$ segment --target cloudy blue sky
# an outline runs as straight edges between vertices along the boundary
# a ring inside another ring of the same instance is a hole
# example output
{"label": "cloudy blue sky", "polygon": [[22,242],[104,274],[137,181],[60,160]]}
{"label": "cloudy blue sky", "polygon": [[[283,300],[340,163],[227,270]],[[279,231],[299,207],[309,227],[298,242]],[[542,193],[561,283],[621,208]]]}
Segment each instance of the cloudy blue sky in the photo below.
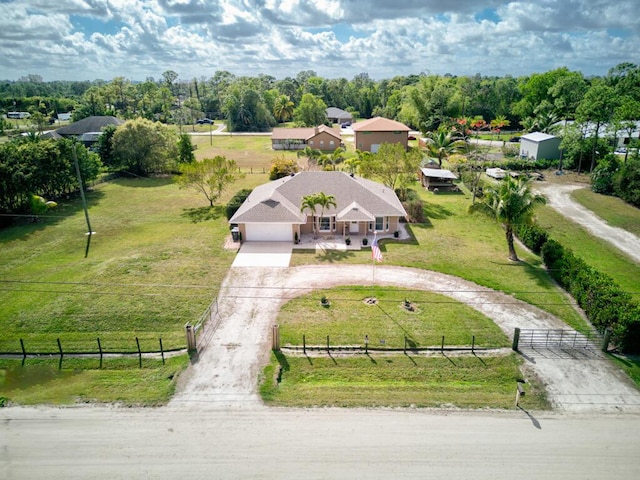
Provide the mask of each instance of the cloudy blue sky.
{"label": "cloudy blue sky", "polygon": [[237,75],[267,74],[279,78],[296,75],[300,70],[312,70],[326,78],[347,77],[366,71],[374,79],[421,73],[465,75],[524,75],[564,66],[591,75],[605,74],[609,68],[623,62],[640,63],[640,20],[638,0],[421,0],[0,0],[0,79],[14,80],[29,74],[40,74],[45,80],[110,79],[120,75],[135,81],[160,76],[166,70],[175,70],[182,79],[208,77],[218,70],[227,70]]}

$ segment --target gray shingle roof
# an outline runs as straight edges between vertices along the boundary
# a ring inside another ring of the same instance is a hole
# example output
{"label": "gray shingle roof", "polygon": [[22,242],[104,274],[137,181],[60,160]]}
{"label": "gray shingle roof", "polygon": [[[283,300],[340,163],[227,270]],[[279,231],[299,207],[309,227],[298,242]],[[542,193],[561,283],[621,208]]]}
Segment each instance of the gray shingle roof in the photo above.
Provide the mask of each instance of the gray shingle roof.
{"label": "gray shingle roof", "polygon": [[[265,222],[282,223],[306,223],[306,213],[300,213],[300,205],[304,196],[321,192],[334,197],[337,204],[335,208],[331,207],[324,212],[328,215],[345,215],[340,220],[349,221],[351,216],[360,215],[353,220],[368,220],[373,216],[405,216],[406,212],[393,190],[379,183],[342,172],[302,172],[292,176],[288,176],[260,186],[255,189],[230,220],[231,223],[261,223]],[[354,204],[363,210],[354,210]]]}
{"label": "gray shingle roof", "polygon": [[56,132],[62,136],[76,136],[91,132],[100,132],[105,127],[109,125],[120,125],[124,123],[124,121],[112,116],[91,116],[57,129]]}

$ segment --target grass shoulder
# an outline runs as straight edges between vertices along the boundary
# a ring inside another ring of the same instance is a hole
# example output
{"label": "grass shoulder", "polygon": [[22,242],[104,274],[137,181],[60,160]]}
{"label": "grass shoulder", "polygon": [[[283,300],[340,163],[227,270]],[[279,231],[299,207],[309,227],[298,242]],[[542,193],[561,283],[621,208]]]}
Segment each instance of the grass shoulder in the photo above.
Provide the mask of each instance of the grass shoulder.
{"label": "grass shoulder", "polygon": [[598,194],[587,188],[572,191],[572,198],[585,207],[593,212],[612,226],[621,228],[640,237],[640,209],[628,204],[618,197],[606,195]]}

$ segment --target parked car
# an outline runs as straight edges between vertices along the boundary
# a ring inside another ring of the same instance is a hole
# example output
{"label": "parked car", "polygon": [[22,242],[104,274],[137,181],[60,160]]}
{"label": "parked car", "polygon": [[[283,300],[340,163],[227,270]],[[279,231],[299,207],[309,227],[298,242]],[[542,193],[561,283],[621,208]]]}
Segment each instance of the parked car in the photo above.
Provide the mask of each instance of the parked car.
{"label": "parked car", "polygon": [[509,139],[509,142],[520,142],[520,137],[518,136],[514,136]]}
{"label": "parked car", "polygon": [[204,118],[196,121],[196,123],[201,125],[206,124],[214,124],[214,121],[210,119],[206,118]]}
{"label": "parked car", "polygon": [[341,128],[346,128],[351,126],[351,122],[345,122],[341,124]]}

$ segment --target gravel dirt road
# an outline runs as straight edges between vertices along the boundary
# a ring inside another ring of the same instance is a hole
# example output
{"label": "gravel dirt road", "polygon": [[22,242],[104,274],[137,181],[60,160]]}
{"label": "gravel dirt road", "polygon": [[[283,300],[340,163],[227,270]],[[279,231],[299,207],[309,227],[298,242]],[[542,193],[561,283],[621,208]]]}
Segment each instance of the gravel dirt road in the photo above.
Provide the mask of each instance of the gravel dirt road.
{"label": "gravel dirt road", "polygon": [[163,408],[143,409],[86,407],[80,408],[0,408],[0,478],[8,480],[163,479],[426,479],[583,479],[638,478],[640,459],[637,452],[640,415],[541,415],[524,412],[442,412],[427,410],[312,409],[308,410],[268,409],[183,411]]}
{"label": "gravel dirt road", "polygon": [[640,263],[640,238],[621,228],[611,226],[592,212],[573,200],[571,196],[571,191],[585,187],[584,185],[568,184],[548,184],[536,185],[536,189],[545,195],[548,200],[548,204],[562,215],[587,229],[593,235],[610,243],[631,258],[635,263]]}

